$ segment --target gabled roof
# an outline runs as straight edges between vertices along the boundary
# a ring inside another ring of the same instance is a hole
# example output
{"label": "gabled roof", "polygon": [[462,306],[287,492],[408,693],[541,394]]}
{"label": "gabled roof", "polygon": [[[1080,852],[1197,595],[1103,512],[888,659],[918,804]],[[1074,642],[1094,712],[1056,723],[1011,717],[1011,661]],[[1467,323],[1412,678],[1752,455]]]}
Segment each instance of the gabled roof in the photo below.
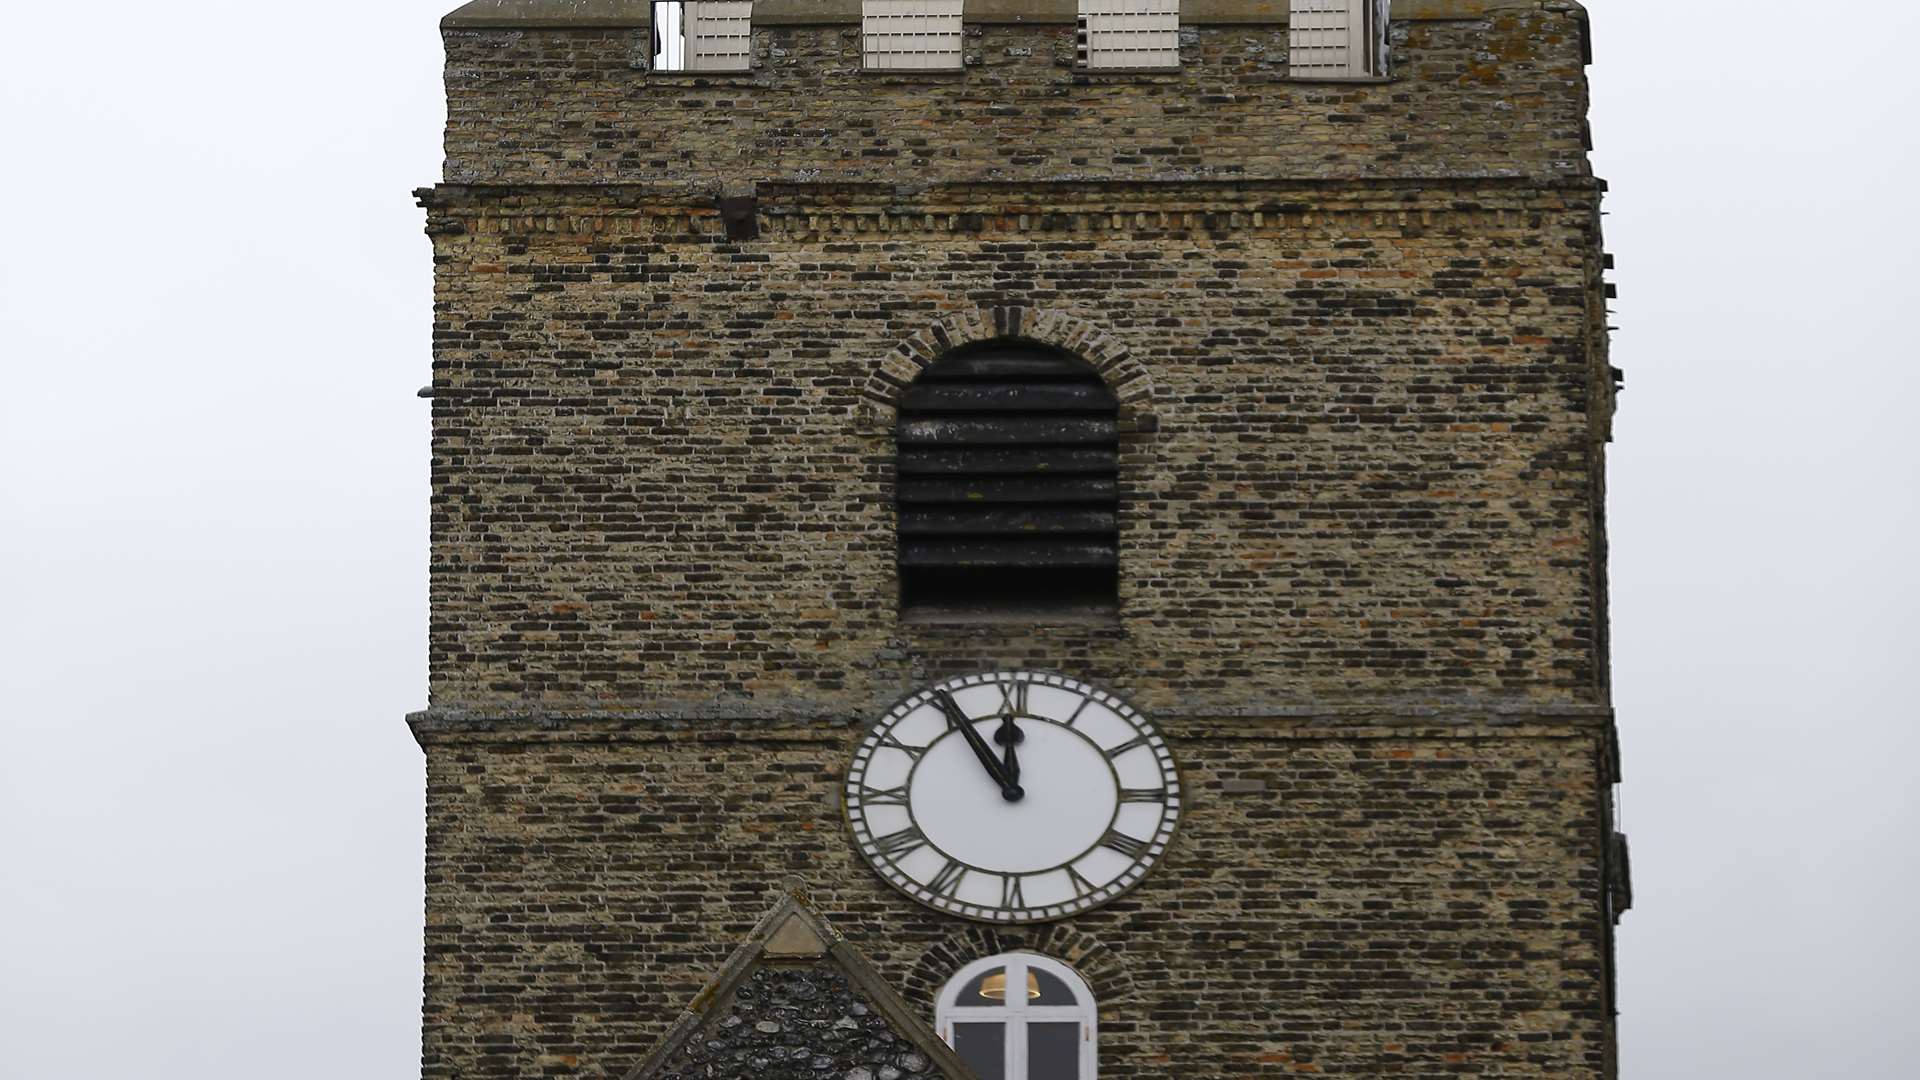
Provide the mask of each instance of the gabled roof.
{"label": "gabled roof", "polygon": [[863,956],[810,908],[799,891],[787,891],[674,1024],[655,1051],[624,1080],[783,1080],[787,1077],[870,1078],[977,1080],[959,1059],[878,974]]}

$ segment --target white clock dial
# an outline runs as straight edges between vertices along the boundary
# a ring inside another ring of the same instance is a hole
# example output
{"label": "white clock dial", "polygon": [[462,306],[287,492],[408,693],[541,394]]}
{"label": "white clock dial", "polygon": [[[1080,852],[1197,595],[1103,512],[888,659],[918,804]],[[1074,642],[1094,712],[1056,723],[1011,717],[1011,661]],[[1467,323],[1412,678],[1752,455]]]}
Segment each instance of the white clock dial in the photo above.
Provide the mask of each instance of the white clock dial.
{"label": "white clock dial", "polygon": [[1005,923],[1048,921],[1090,910],[1135,886],[1165,853],[1181,813],[1179,781],[1171,752],[1155,727],[1118,696],[1060,675],[1015,670],[955,678],[909,695],[877,724],[856,750],[845,792],[846,813],[857,847],[887,882],[924,904],[968,918]]}

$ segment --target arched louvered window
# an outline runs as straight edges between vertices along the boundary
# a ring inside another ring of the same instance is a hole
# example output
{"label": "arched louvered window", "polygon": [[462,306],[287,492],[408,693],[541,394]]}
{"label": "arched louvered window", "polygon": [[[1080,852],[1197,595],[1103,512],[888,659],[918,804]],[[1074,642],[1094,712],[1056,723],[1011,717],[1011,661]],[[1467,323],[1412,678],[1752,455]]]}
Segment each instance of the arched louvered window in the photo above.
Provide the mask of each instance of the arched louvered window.
{"label": "arched louvered window", "polygon": [[958,351],[929,366],[904,393],[899,414],[897,495],[902,608],[910,615],[1108,614],[1117,608],[1118,401],[1096,371],[1073,356],[1037,346],[999,343]]}

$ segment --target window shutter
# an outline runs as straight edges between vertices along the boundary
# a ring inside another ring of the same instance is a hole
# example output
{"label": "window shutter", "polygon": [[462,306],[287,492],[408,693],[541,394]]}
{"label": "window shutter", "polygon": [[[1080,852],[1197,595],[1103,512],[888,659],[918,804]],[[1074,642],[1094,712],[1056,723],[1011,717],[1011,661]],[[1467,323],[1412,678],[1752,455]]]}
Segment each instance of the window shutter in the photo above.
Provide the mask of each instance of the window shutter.
{"label": "window shutter", "polygon": [[868,69],[956,69],[962,66],[962,0],[863,0],[863,66]]}
{"label": "window shutter", "polygon": [[1179,0],[1079,0],[1078,64],[1086,68],[1136,68],[1177,67],[1179,63]]}
{"label": "window shutter", "polygon": [[1385,75],[1385,47],[1388,22],[1389,0],[1291,0],[1289,22],[1290,71],[1294,77],[1338,79]]}
{"label": "window shutter", "polygon": [[689,0],[685,7],[687,49],[685,71],[736,71],[749,69],[751,52],[751,0]]}
{"label": "window shutter", "polygon": [[992,346],[946,358],[925,370],[903,394],[899,411],[897,499],[903,603],[919,609],[1112,608],[1117,588],[1118,435],[1117,400],[1094,369],[1076,360],[1031,346]]}

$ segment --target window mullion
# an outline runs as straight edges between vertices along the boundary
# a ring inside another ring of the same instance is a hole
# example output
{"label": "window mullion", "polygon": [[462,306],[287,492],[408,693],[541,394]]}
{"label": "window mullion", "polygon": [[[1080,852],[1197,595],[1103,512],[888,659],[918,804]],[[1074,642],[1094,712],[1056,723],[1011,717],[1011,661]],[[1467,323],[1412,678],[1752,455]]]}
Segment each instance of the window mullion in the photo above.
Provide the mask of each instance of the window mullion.
{"label": "window mullion", "polygon": [[1028,1005],[1027,989],[1028,965],[1024,958],[1014,957],[1009,960],[1006,1002],[1008,1010],[1006,1061],[1008,1080],[1027,1080],[1027,1033],[1026,1016]]}

